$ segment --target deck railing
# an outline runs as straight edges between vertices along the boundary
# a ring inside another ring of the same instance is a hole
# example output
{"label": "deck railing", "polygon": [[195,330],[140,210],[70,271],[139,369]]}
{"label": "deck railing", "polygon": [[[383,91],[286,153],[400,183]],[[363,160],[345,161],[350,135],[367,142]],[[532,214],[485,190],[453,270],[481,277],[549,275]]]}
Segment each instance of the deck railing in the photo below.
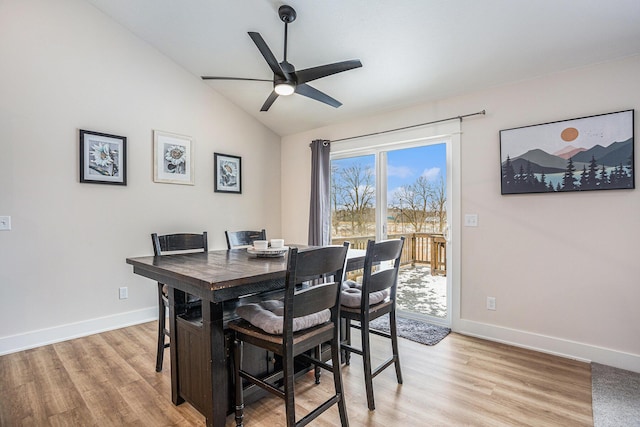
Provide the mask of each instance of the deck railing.
{"label": "deck railing", "polygon": [[[392,234],[387,237],[391,239],[405,236],[405,241],[401,261],[402,265],[429,264],[432,274],[446,275],[446,241],[443,234],[435,233],[407,233],[403,234]],[[354,236],[352,237],[341,237],[332,239],[332,244],[341,244],[348,240],[351,244],[351,248],[358,249],[366,249],[367,241],[375,238],[375,236]]]}

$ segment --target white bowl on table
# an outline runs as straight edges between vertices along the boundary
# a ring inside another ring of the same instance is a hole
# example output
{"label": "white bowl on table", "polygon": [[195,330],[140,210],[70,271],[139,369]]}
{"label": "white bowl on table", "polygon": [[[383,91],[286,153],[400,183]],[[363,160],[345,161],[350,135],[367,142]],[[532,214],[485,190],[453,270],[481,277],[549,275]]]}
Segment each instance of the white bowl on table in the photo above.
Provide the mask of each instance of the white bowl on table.
{"label": "white bowl on table", "polygon": [[284,239],[272,239],[270,240],[271,246],[271,248],[282,248],[284,245]]}
{"label": "white bowl on table", "polygon": [[255,240],[253,243],[253,248],[256,250],[266,250],[268,247],[268,243],[270,243],[266,240]]}

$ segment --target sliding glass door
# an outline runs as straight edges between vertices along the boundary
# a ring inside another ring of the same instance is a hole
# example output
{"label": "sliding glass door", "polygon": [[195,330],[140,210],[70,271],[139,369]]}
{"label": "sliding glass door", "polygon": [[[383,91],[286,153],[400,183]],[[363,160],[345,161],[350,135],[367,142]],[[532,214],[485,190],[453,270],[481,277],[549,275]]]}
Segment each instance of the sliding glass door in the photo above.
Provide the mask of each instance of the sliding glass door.
{"label": "sliding glass door", "polygon": [[332,221],[332,239],[335,244],[349,239],[353,247],[365,249],[367,240],[406,237],[398,290],[398,306],[401,316],[428,318],[439,323],[448,323],[449,313],[447,305],[449,289],[446,272],[446,247],[448,191],[447,180],[448,140],[434,140],[384,146],[373,149],[352,150],[346,153],[332,154],[332,178],[331,199]]}

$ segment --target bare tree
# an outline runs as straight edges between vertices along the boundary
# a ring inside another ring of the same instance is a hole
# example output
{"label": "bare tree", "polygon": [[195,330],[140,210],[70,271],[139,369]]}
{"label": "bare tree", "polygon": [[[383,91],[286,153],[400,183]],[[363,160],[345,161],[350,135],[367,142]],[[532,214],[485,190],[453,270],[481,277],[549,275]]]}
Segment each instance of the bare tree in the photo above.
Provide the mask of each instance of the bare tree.
{"label": "bare tree", "polygon": [[438,223],[438,229],[433,231],[443,232],[446,224],[447,219],[446,210],[446,186],[443,178],[440,174],[440,178],[438,183],[433,185],[433,189],[432,196],[430,200],[429,210],[435,215]]}
{"label": "bare tree", "polygon": [[415,232],[423,232],[427,231],[426,225],[434,218],[434,231],[442,232],[446,223],[446,186],[441,175],[439,182],[434,183],[422,175],[412,184],[403,186],[396,190],[393,195],[393,199],[394,209],[400,213],[402,220],[409,224]]}
{"label": "bare tree", "polygon": [[431,184],[424,176],[419,176],[414,183],[402,186],[395,191],[393,196],[395,207],[400,210],[402,216],[402,220],[410,224],[415,232],[422,232],[427,220],[429,211],[428,210],[433,191]]}
{"label": "bare tree", "polygon": [[[337,216],[342,210],[345,216],[338,219],[351,222],[351,232],[366,234],[368,230],[367,226],[371,219],[375,194],[374,174],[371,167],[358,163],[342,169],[332,170],[333,180],[332,187],[334,202],[334,212]],[[338,225],[334,223],[334,230]]]}

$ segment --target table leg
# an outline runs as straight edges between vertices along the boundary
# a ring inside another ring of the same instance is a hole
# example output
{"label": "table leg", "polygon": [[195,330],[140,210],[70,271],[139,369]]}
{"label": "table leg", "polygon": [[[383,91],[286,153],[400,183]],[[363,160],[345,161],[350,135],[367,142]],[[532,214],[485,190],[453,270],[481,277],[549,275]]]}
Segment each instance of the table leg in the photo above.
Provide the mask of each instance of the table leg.
{"label": "table leg", "polygon": [[178,353],[177,325],[176,304],[176,299],[181,299],[177,294],[183,292],[172,287],[168,287],[169,299],[169,312],[170,346],[171,378],[171,397],[174,405],[178,405],[184,402],[184,399],[180,396],[179,389]]}
{"label": "table leg", "polygon": [[203,322],[204,345],[209,355],[209,365],[207,371],[207,376],[210,382],[204,389],[205,393],[206,411],[205,415],[207,426],[221,427],[225,426],[227,410],[229,406],[227,360],[227,352],[225,348],[225,341],[223,325],[223,310],[222,303],[207,302],[203,301],[203,312],[202,310]]}

